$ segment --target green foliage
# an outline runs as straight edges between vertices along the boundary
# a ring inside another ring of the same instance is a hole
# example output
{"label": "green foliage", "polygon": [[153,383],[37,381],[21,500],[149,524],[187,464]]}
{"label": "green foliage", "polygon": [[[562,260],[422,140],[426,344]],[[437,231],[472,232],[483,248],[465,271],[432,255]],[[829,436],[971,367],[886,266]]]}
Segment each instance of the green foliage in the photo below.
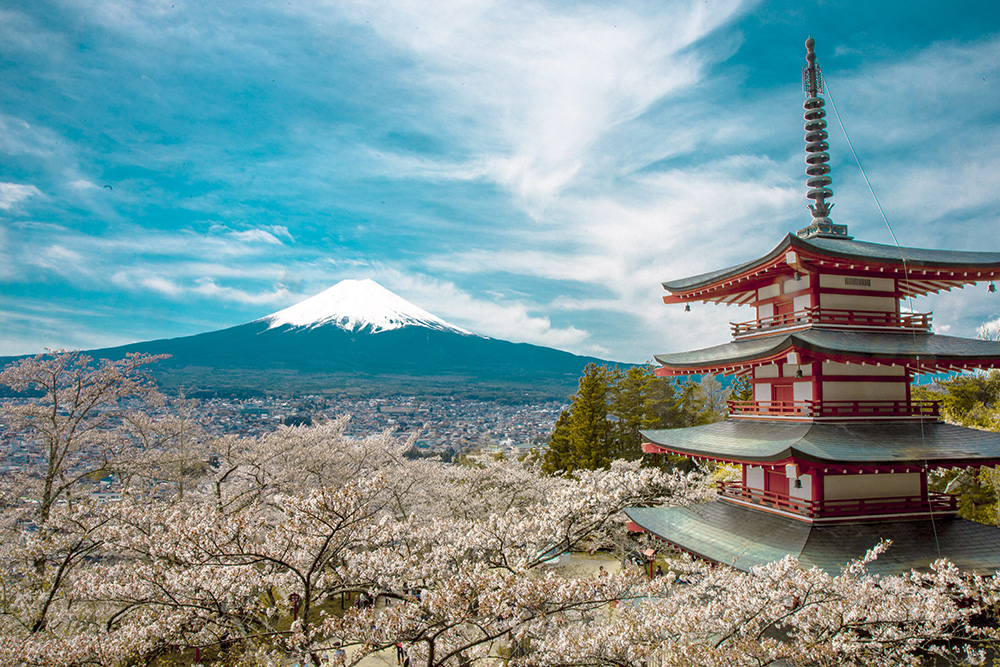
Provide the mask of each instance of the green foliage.
{"label": "green foliage", "polygon": [[676,428],[699,425],[722,419],[725,414],[725,402],[729,394],[715,378],[707,377],[700,382],[691,381],[681,382],[656,376],[651,366],[637,366],[623,369],[592,364],[586,368],[568,409],[563,411],[556,423],[543,459],[543,469],[550,473],[606,467],[613,459],[633,460],[643,457],[641,429]]}
{"label": "green foliage", "polygon": [[929,488],[933,491],[960,495],[958,508],[960,517],[970,520],[992,525],[1000,525],[998,518],[998,482],[1000,482],[1000,471],[994,468],[944,470],[929,480]]}
{"label": "green foliage", "polygon": [[750,374],[736,376],[730,395],[731,400],[739,402],[750,402],[754,400],[753,391],[753,384]]}
{"label": "green foliage", "polygon": [[[937,387],[911,386],[911,395],[914,400],[935,400],[941,402],[945,421],[967,427],[1000,432],[1000,371],[993,370],[988,373],[975,373],[963,374],[939,383]],[[972,469],[947,471],[930,484],[932,490],[962,495],[959,501],[959,514],[964,518],[986,524],[1000,525],[1000,504],[997,499],[1000,486],[1000,470],[993,468]]]}
{"label": "green foliage", "polygon": [[939,384],[944,391],[942,406],[945,419],[963,426],[996,431],[1000,430],[1000,371],[995,370],[988,373],[963,374]]}

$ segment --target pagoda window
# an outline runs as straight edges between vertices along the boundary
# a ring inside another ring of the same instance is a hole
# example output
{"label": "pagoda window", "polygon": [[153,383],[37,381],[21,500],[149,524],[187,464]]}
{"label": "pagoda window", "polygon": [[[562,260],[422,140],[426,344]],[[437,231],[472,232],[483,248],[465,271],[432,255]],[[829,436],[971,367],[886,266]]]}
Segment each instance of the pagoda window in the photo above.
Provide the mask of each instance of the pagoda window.
{"label": "pagoda window", "polygon": [[821,309],[830,310],[897,313],[898,309],[898,300],[892,296],[874,296],[844,293],[832,293],[820,292],[819,301]]}
{"label": "pagoda window", "polygon": [[819,287],[824,288],[857,292],[880,292],[891,294],[896,294],[896,281],[890,278],[864,277],[829,274],[821,274],[819,278]]}

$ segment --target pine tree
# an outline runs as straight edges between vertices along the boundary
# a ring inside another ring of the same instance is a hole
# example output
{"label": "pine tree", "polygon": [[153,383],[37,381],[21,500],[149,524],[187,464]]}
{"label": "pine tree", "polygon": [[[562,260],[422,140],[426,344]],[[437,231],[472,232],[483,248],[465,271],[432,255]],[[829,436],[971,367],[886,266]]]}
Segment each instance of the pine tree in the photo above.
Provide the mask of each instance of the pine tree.
{"label": "pine tree", "polygon": [[612,460],[608,446],[610,426],[608,419],[608,396],[611,373],[607,367],[588,364],[579,382],[579,389],[573,400],[569,424],[570,437],[574,455],[575,468],[591,470],[607,466]]}
{"label": "pine tree", "polygon": [[547,448],[544,454],[542,468],[547,474],[553,474],[560,471],[567,471],[575,469],[573,453],[569,427],[571,408],[562,411],[557,420]]}
{"label": "pine tree", "polygon": [[650,374],[647,379],[644,391],[644,412],[643,427],[647,429],[661,429],[678,427],[681,421],[678,409],[676,386],[674,382],[667,378],[660,377]]}
{"label": "pine tree", "polygon": [[612,419],[610,446],[612,458],[619,459],[633,460],[642,457],[642,437],[640,431],[645,425],[646,402],[645,396],[650,378],[654,376],[650,366],[633,366],[624,371],[618,370],[613,374],[613,383],[611,387],[610,414]]}

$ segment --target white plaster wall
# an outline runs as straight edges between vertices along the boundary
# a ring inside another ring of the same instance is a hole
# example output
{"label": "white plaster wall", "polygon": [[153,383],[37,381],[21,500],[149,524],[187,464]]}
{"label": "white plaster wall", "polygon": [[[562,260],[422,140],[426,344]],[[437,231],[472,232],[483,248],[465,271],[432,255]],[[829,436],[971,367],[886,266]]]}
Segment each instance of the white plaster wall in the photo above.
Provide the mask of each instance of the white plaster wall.
{"label": "white plaster wall", "polygon": [[905,369],[903,366],[889,365],[878,366],[874,365],[847,364],[827,361],[823,363],[823,373],[827,375],[883,376],[905,376]]}
{"label": "white plaster wall", "polygon": [[862,498],[874,498],[900,496],[920,496],[920,473],[896,473],[894,474],[834,475],[828,475],[824,477],[824,499],[831,500]]}
{"label": "white plaster wall", "polygon": [[768,303],[766,304],[761,304],[758,308],[758,319],[764,319],[772,317],[774,314],[774,308],[773,303]]}
{"label": "white plaster wall", "polygon": [[896,299],[889,297],[882,297],[858,295],[820,293],[820,307],[824,309],[840,310],[884,312],[896,313]]}
{"label": "white plaster wall", "polygon": [[754,400],[758,402],[771,401],[771,384],[769,383],[754,384]]}
{"label": "white plaster wall", "polygon": [[795,378],[797,370],[801,369],[804,377],[811,376],[812,374],[812,365],[808,364],[798,365],[785,363],[783,367],[782,372],[782,376],[787,378],[788,377]]}
{"label": "white plaster wall", "polygon": [[793,483],[790,487],[789,494],[792,498],[796,498],[802,500],[812,500],[812,477],[810,474],[800,475],[801,488],[795,488]]}
{"label": "white plaster wall", "polygon": [[764,472],[762,467],[748,466],[746,468],[746,484],[748,488],[760,490],[764,490]]}
{"label": "white plaster wall", "polygon": [[906,399],[906,384],[902,382],[823,382],[823,401],[902,401]]}
{"label": "white plaster wall", "polygon": [[798,296],[793,299],[793,308],[795,311],[799,311],[808,309],[811,305],[811,295],[801,295],[803,296]]}
{"label": "white plaster wall", "polygon": [[799,281],[792,280],[788,280],[783,283],[783,290],[785,294],[789,294],[809,289],[810,283],[810,275],[801,275]]}
{"label": "white plaster wall", "polygon": [[763,287],[758,290],[758,299],[762,300],[775,297],[780,295],[780,290],[781,288],[779,284],[774,284]]}
{"label": "white plaster wall", "polygon": [[793,384],[793,401],[800,401],[813,400],[813,386],[811,382],[797,382]]}
{"label": "white plaster wall", "polygon": [[775,363],[763,366],[759,366],[755,368],[755,378],[775,378],[779,377],[779,368]]}
{"label": "white plaster wall", "polygon": [[819,277],[819,285],[822,287],[870,291],[895,292],[895,280],[891,278],[869,278],[870,284],[866,285],[847,284],[845,280],[847,276],[831,274],[821,274]]}

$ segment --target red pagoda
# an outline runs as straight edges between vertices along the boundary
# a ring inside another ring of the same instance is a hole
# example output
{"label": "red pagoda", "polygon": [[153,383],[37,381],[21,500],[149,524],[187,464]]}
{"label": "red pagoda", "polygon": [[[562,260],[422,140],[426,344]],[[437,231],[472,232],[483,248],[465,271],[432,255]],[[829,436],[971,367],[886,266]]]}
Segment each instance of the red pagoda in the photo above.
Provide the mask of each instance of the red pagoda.
{"label": "red pagoda", "polygon": [[809,226],[785,237],[766,255],[729,268],[664,283],[666,304],[698,302],[749,305],[757,311],[754,320],[732,324],[732,342],[695,351],[657,355],[658,375],[722,374],[746,377],[752,384],[752,401],[731,402],[726,421],[690,428],[646,431],[644,450],[740,465],[741,480],[720,484],[717,500],[686,507],[628,509],[627,514],[638,527],[698,557],[744,569],[792,554],[804,564],[833,571],[886,538],[894,545],[871,566],[874,571],[893,572],[924,567],[943,555],[967,570],[990,572],[1000,569],[1000,529],[957,518],[956,497],[928,490],[928,472],[938,469],[1000,464],[1000,434],[943,424],[937,403],[912,400],[910,388],[914,375],[1000,367],[1000,343],[932,334],[930,313],[911,313],[900,307],[907,298],[987,281],[1000,277],[1000,252],[967,252],[905,248],[856,241],[829,218],[832,196],[822,80],[810,37],[803,76],[809,206],[813,218]]}

